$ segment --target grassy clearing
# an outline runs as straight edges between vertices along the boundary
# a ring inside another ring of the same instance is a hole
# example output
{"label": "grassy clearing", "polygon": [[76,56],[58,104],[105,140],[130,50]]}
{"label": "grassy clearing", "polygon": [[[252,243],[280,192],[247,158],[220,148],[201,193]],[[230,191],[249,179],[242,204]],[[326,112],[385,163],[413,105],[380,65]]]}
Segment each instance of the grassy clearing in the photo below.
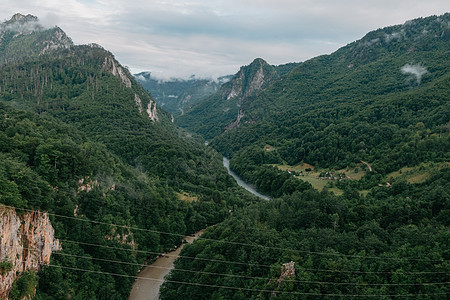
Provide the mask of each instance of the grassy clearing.
{"label": "grassy clearing", "polygon": [[355,168],[348,168],[335,171],[338,173],[345,173],[348,178],[349,176],[349,179],[356,180],[360,180],[366,173],[362,168],[362,164],[358,164]]}
{"label": "grassy clearing", "polygon": [[[344,194],[342,190],[335,187],[330,187],[330,183],[334,181],[325,180],[318,178],[321,172],[320,170],[316,170],[314,166],[306,163],[303,163],[295,166],[285,165],[274,165],[272,166],[284,171],[289,171],[289,170],[300,173],[305,174],[302,176],[295,176],[299,179],[307,182],[311,184],[317,190],[321,191],[328,186],[328,190],[338,195]],[[312,171],[305,171],[310,170]]]}
{"label": "grassy clearing", "polygon": [[177,196],[179,200],[186,201],[191,203],[192,202],[199,201],[198,197],[190,194],[186,192],[182,191],[182,193],[176,193]]}
{"label": "grassy clearing", "polygon": [[285,165],[272,165],[283,171],[292,170],[296,172],[301,172],[306,173],[306,170],[309,169],[312,171],[310,172],[314,172],[315,169],[314,166],[306,163],[303,163],[295,166]]}
{"label": "grassy clearing", "polygon": [[[302,163],[296,166],[284,165],[274,165],[272,166],[284,171],[289,171],[289,170],[303,174],[303,176],[297,176],[297,178],[307,182],[311,184],[317,190],[321,191],[327,186],[329,191],[331,191],[337,195],[343,194],[342,190],[338,188],[330,186],[334,181],[320,179],[319,177],[321,172],[325,172],[330,171],[334,174],[335,173],[345,173],[348,179],[353,180],[360,180],[366,173],[362,167],[362,164],[358,164],[353,168],[348,168],[339,170],[335,170],[317,169],[312,165],[306,163]],[[360,193],[363,195],[367,195],[368,191],[361,191]]]}
{"label": "grassy clearing", "polygon": [[432,176],[434,172],[438,171],[443,168],[450,167],[450,162],[445,162],[443,163],[421,163],[420,165],[413,167],[405,167],[399,170],[400,171],[393,172],[387,175],[388,182],[394,178],[395,180],[400,179],[406,180],[410,184],[420,183],[424,182]]}

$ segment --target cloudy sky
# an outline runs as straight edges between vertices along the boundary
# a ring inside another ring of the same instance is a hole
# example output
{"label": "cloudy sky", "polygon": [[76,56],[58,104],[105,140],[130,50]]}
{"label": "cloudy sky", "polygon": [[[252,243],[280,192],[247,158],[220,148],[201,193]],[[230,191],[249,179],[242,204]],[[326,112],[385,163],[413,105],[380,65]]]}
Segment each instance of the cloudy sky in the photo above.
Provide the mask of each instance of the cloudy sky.
{"label": "cloudy sky", "polygon": [[448,12],[450,8],[449,0],[202,0],[0,0],[0,22],[9,19],[14,13],[31,14],[38,16],[42,22],[48,26],[58,25],[78,44],[96,43],[111,51],[122,64],[128,66],[132,72],[147,71],[160,78],[185,77],[194,74],[200,77],[213,77],[236,73],[241,65],[247,65],[258,56],[273,64],[303,61],[318,55],[331,53],[340,47],[361,38],[369,31],[390,25],[401,24],[410,19]]}

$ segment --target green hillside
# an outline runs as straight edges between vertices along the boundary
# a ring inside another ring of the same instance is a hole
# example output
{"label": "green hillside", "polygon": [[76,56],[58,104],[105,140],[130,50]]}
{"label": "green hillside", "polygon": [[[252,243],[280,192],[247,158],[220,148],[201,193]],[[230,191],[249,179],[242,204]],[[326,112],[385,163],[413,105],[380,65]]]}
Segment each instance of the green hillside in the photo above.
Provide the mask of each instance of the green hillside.
{"label": "green hillside", "polygon": [[[227,156],[232,156],[231,167],[245,179],[256,183],[258,170],[265,164],[285,164],[294,165],[304,162],[323,169],[343,169],[364,161],[372,165],[374,173],[384,175],[405,166],[413,166],[425,161],[443,162],[449,160],[449,126],[450,104],[448,100],[450,81],[450,30],[448,26],[450,14],[413,20],[401,25],[381,29],[368,33],[365,37],[342,48],[330,55],[321,56],[302,63],[278,80],[273,82],[250,101],[244,101],[239,109],[245,112],[240,119],[239,129],[224,130],[225,114],[217,119],[210,114],[194,110],[183,117],[193,121],[179,124],[200,133],[207,139],[212,139],[211,145]],[[277,151],[265,152],[264,145],[272,145]]]}
{"label": "green hillside", "polygon": [[[138,269],[162,253],[179,245],[183,236],[208,227],[203,236],[191,245],[186,245],[161,290],[161,299],[298,299],[374,298],[446,299],[449,293],[450,131],[450,14],[413,20],[401,25],[379,29],[329,55],[317,57],[302,63],[273,66],[258,58],[243,68],[213,95],[197,103],[175,122],[209,140],[212,147],[205,147],[203,138],[176,127],[169,114],[156,105],[155,100],[109,52],[97,45],[74,45],[60,28],[43,28],[36,17],[17,14],[0,26],[0,203],[23,211],[37,209],[48,212],[63,250],[52,254],[50,266],[44,266],[37,274],[26,272],[14,284],[10,298],[19,299],[36,288],[35,299],[127,299]],[[262,192],[273,197],[268,201],[258,200],[238,187],[222,165],[222,154],[231,158],[231,168]],[[9,268],[6,260],[1,262],[0,271]]]}
{"label": "green hillside", "polygon": [[239,109],[245,112],[236,128],[225,128],[225,116],[214,119],[215,108],[224,105],[224,98],[213,98],[219,103],[203,102],[204,111],[194,109],[184,116],[185,123],[179,124],[198,132],[211,141],[210,145],[231,158],[230,167],[243,178],[274,199],[244,208],[222,223],[205,233],[205,239],[184,248],[174,270],[163,285],[161,299],[176,299],[180,296],[201,299],[396,299],[400,298],[429,299],[448,299],[450,185],[448,163],[450,159],[450,14],[409,21],[402,25],[379,29],[329,55],[317,57],[303,63],[262,89],[249,101],[243,101]]}
{"label": "green hillside", "polygon": [[[241,191],[223,167],[220,155],[197,139],[188,136],[173,125],[167,112],[159,109],[153,99],[115,59],[111,53],[96,45],[66,45],[59,28],[45,29],[40,27],[36,17],[17,15],[1,26],[0,73],[0,148],[0,203],[20,209],[35,209],[44,210],[56,215],[52,220],[57,238],[63,241],[63,250],[52,256],[52,267],[45,267],[38,275],[36,299],[126,299],[138,270],[144,261],[150,261],[159,254],[180,245],[183,236],[221,221],[227,217],[230,211],[256,199]],[[13,298],[21,299],[21,289],[30,276],[25,274],[11,293]],[[192,194],[196,201],[185,201],[179,198],[180,193]],[[72,268],[90,270],[94,273],[74,272]],[[52,44],[45,52],[39,45]],[[101,275],[105,272],[123,276]],[[25,26],[29,31],[16,31]],[[105,262],[120,260],[122,264]],[[135,231],[127,227],[136,227],[142,229]]]}
{"label": "green hillside", "polygon": [[241,119],[247,114],[246,108],[260,92],[297,65],[295,63],[278,66],[274,66],[270,65],[262,59],[258,58],[253,61],[250,65],[241,67],[238,73],[228,82],[222,85],[220,89],[213,95],[195,104],[181,116],[175,120],[176,124],[202,135],[207,139],[210,139],[225,131],[239,127],[242,123]]}
{"label": "green hillside", "polygon": [[392,299],[403,298],[426,299],[444,299],[449,292],[449,207],[450,173],[448,168],[445,172],[438,172],[429,180],[421,184],[396,183],[390,188],[376,188],[364,198],[350,192],[338,197],[326,191],[318,192],[312,189],[296,193],[243,209],[224,222],[203,234],[205,239],[184,248],[174,270],[164,284],[161,299],[176,299],[181,295],[188,298],[203,299],[314,299],[363,298]]}

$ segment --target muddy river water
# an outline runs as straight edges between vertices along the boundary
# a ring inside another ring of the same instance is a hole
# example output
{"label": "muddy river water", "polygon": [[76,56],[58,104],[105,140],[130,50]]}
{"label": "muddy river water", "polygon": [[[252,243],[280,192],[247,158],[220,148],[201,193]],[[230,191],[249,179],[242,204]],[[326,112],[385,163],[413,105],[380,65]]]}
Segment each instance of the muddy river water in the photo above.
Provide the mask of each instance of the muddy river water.
{"label": "muddy river water", "polygon": [[[154,300],[159,299],[159,290],[164,280],[164,276],[166,276],[174,266],[174,263],[184,245],[183,243],[179,248],[174,251],[167,253],[160,257],[152,264],[144,268],[137,276],[137,278],[134,283],[128,300]],[[193,236],[187,236],[184,238],[188,243],[192,243],[196,239],[204,232],[205,229],[198,232]]]}
{"label": "muddy river water", "polygon": [[[128,300],[155,300],[159,298],[159,290],[164,280],[164,278],[174,266],[174,262],[178,256],[184,244],[176,250],[165,254],[159,258],[152,264],[146,267],[139,273],[135,282],[134,283]],[[254,187],[246,183],[240,178],[234,172],[230,170],[229,163],[229,159],[223,157],[223,164],[226,168],[228,172],[237,182],[241,186],[253,194],[268,201],[270,198],[257,192]],[[188,243],[192,243],[196,239],[204,232],[205,229],[198,232],[193,236],[186,236],[185,239]]]}

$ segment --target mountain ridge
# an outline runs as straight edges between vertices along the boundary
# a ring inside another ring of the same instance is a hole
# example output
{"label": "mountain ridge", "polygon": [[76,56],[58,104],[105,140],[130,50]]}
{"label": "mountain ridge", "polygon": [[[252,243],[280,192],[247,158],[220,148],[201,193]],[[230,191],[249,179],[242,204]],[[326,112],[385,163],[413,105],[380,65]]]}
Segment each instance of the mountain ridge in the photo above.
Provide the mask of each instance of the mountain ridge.
{"label": "mountain ridge", "polygon": [[[240,126],[241,120],[246,113],[246,108],[256,95],[298,64],[294,63],[277,66],[269,65],[266,61],[261,58],[256,58],[249,65],[241,67],[239,71],[235,74],[229,82],[223,84],[216,94],[204,99],[191,107],[184,115],[179,117],[176,121],[178,125],[182,126],[201,134],[207,139],[211,138],[216,134],[222,131],[236,128]],[[213,124],[207,124],[209,120],[219,122],[220,129]],[[202,115],[198,119],[197,115]],[[252,122],[251,118],[248,122]]]}
{"label": "mountain ridge", "polygon": [[[328,55],[322,55],[301,63],[242,104],[245,112],[236,128],[227,128],[227,120],[221,119],[219,104],[228,101],[219,92],[198,104],[204,108],[186,112],[180,124],[203,135],[210,145],[230,159],[230,167],[246,181],[254,184],[257,190],[273,198],[269,201],[247,206],[203,235],[212,241],[187,246],[180,255],[187,257],[221,257],[219,262],[199,263],[190,259],[180,258],[162,287],[161,299],[176,299],[180,294],[193,299],[209,293],[212,298],[266,299],[333,298],[369,297],[390,299],[405,296],[444,299],[449,291],[444,278],[437,274],[448,269],[450,190],[450,14],[440,16],[431,16],[376,30]],[[234,277],[192,276],[181,271],[188,270],[200,273],[219,270]],[[221,239],[230,242],[219,247],[213,241]],[[434,282],[435,286],[422,286],[420,282]],[[222,261],[234,261],[225,265]]]}
{"label": "mountain ridge", "polygon": [[[361,39],[341,48],[332,54],[317,57],[300,64],[264,89],[253,99],[246,104],[246,114],[239,121],[243,127],[238,130],[228,130],[220,118],[215,125],[206,107],[203,111],[193,111],[184,116],[178,124],[203,134],[206,139],[216,138],[211,143],[227,156],[231,156],[239,149],[256,142],[263,145],[267,143],[282,145],[279,149],[284,152],[283,159],[292,164],[304,160],[315,165],[319,160],[308,158],[308,154],[295,156],[295,148],[302,149],[301,135],[289,133],[287,128],[302,128],[301,133],[306,128],[322,131],[328,126],[341,122],[347,118],[353,122],[358,122],[354,116],[361,115],[361,118],[368,118],[365,113],[372,115],[366,121],[375,122],[394,122],[401,127],[409,126],[412,120],[423,121],[427,127],[445,126],[445,112],[449,109],[443,96],[447,79],[448,44],[450,28],[448,21],[450,14],[412,20],[403,24],[376,30],[367,34]],[[427,106],[419,99],[425,97],[425,91],[440,86],[434,90],[435,99]],[[341,168],[352,161],[338,157],[329,157],[328,164],[332,165],[332,160],[342,161]],[[382,103],[393,109],[386,111],[380,107]],[[296,140],[287,151],[288,140]],[[397,115],[394,119],[390,118],[395,110]],[[286,141],[280,140],[280,136],[286,136]],[[397,103],[391,98],[392,96],[398,98]],[[400,113],[404,108],[408,114]],[[422,110],[424,114],[418,114],[418,109]],[[373,141],[364,143],[374,145]],[[407,105],[397,105],[403,102]],[[281,128],[286,128],[283,134]]]}
{"label": "mountain ridge", "polygon": [[[11,19],[0,24],[0,56],[3,62],[22,59],[34,55],[41,55],[59,49],[68,49],[74,46],[73,42],[65,33],[62,29],[56,26],[52,28],[45,28],[36,16],[28,15],[23,15],[17,12]],[[41,33],[39,34],[33,34],[34,33]]]}

